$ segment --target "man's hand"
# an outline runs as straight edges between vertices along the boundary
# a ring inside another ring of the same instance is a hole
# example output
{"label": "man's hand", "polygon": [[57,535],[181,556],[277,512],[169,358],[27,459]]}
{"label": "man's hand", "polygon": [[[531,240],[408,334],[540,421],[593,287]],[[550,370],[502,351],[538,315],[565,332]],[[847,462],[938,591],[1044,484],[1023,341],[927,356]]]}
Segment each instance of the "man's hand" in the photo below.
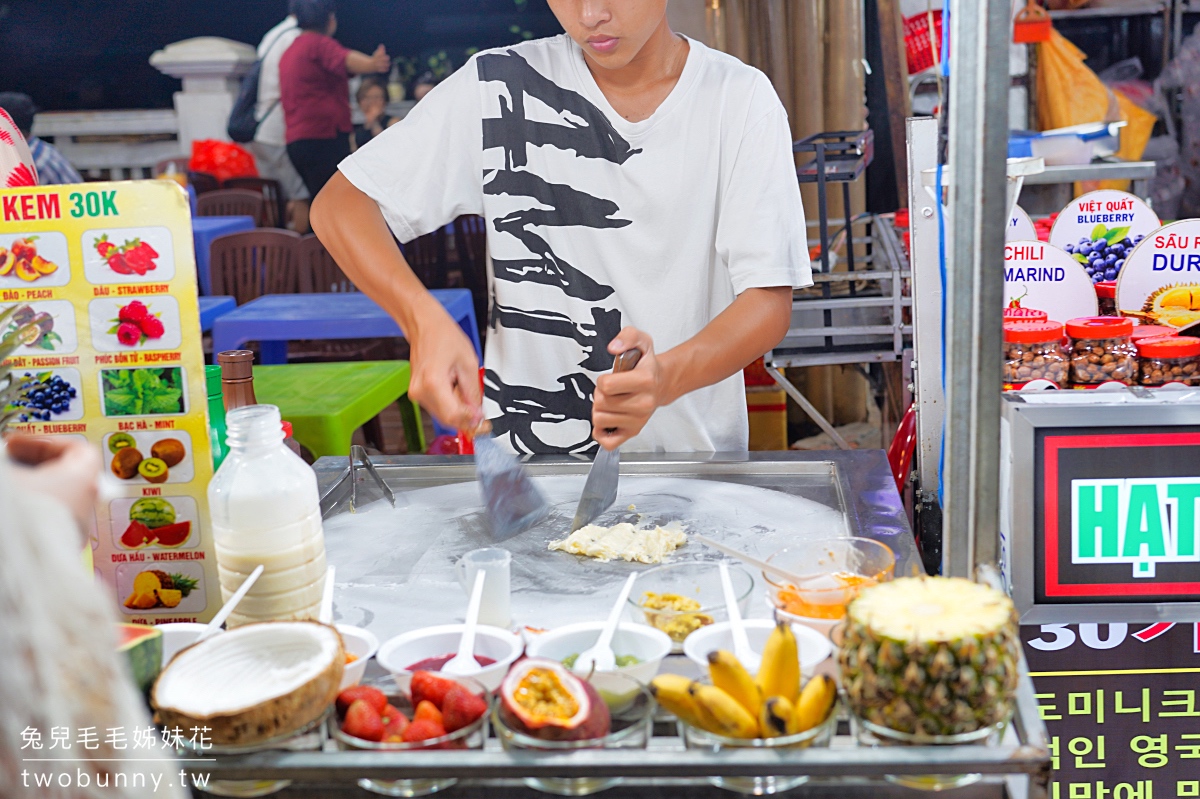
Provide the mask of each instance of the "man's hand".
{"label": "man's hand", "polygon": [[38,437],[23,435],[10,435],[5,441],[11,460],[30,468],[17,469],[16,473],[27,489],[52,496],[63,502],[73,514],[84,530],[90,526],[99,489],[99,476],[102,463],[98,450],[86,442],[50,437]]}
{"label": "man's hand", "polygon": [[448,426],[467,431],[474,431],[482,420],[482,400],[479,376],[479,364],[474,347],[462,330],[434,299],[431,304],[425,303],[416,314],[417,333],[410,337],[410,359],[412,372],[408,394],[414,401]]}
{"label": "man's hand", "polygon": [[662,402],[662,372],[654,351],[652,339],[648,334],[633,327],[626,327],[608,344],[608,352],[614,356],[631,349],[638,349],[643,353],[636,367],[630,371],[601,375],[597,380],[593,408],[593,437],[606,449],[614,449],[639,433]]}
{"label": "man's hand", "polygon": [[379,44],[371,56],[372,64],[375,73],[387,73],[391,67],[391,60],[383,44]]}

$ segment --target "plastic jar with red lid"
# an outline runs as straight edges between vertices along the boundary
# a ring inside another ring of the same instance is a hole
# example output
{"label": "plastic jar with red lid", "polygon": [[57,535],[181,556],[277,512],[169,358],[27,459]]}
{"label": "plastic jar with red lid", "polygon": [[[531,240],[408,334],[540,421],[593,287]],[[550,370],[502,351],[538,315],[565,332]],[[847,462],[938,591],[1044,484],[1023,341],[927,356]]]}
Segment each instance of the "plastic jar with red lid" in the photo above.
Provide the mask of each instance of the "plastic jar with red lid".
{"label": "plastic jar with red lid", "polygon": [[1177,336],[1178,330],[1172,327],[1159,325],[1146,325],[1144,324],[1135,326],[1131,335],[1131,340],[1136,345],[1142,339]]}
{"label": "plastic jar with red lid", "polygon": [[1138,384],[1145,386],[1159,386],[1171,383],[1181,383],[1187,386],[1200,386],[1200,339],[1190,337],[1168,336],[1153,338],[1144,338],[1138,341],[1137,346],[1139,361]]}
{"label": "plastic jar with red lid", "polygon": [[1135,326],[1129,318],[1096,316],[1071,319],[1066,324],[1066,333],[1070,340],[1070,381],[1073,385],[1088,386],[1114,381],[1131,384],[1135,378],[1137,369],[1136,350],[1130,339]]}
{"label": "plastic jar with red lid", "polygon": [[1116,281],[1102,281],[1094,284],[1098,302],[1099,315],[1104,316],[1117,316],[1116,299]]}
{"label": "plastic jar with red lid", "polygon": [[1015,307],[1005,307],[1003,313],[1003,319],[1004,323],[1013,322],[1040,321],[1044,321],[1048,319],[1048,313],[1033,308]]}
{"label": "plastic jar with red lid", "polygon": [[1003,362],[1003,390],[1016,390],[1035,380],[1046,380],[1061,388],[1066,385],[1067,373],[1067,358],[1062,348],[1063,327],[1061,323],[1049,320],[1030,321],[1006,321],[1003,326],[1004,351]]}

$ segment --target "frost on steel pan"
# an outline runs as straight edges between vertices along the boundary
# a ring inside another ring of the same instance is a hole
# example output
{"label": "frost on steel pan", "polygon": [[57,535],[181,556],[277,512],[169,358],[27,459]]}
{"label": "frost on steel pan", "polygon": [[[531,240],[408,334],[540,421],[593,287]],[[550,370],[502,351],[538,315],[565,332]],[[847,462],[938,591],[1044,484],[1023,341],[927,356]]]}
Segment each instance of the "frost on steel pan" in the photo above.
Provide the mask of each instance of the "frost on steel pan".
{"label": "frost on steel pan", "polygon": [[[530,170],[528,147],[551,147],[579,158],[609,162],[615,169],[642,151],[631,147],[610,124],[604,113],[578,93],[560,87],[535,70],[521,55],[511,51],[481,55],[477,60],[480,82],[502,84],[508,95],[499,94],[500,116],[483,119],[483,149],[503,148],[504,168],[485,171],[485,195],[530,198],[529,207],[489,219],[497,235],[514,237],[528,252],[527,258],[493,258],[493,279],[515,284],[532,283],[562,291],[570,313],[543,308],[514,306],[510,292],[505,292],[508,305],[493,301],[491,325],[574,341],[580,348],[578,367],[583,370],[557,378],[558,388],[510,384],[490,368],[486,373],[485,394],[499,405],[502,417],[493,421],[495,435],[508,435],[511,446],[519,452],[548,453],[580,453],[595,448],[589,425],[572,425],[590,431],[575,442],[547,441],[535,434],[534,427],[590,420],[595,374],[610,369],[614,360],[606,348],[622,327],[621,310],[612,306],[614,290],[557,254],[541,232],[548,228],[580,227],[615,230],[632,224],[632,220],[621,218],[618,203],[565,184],[553,183]],[[526,117],[527,97],[561,115],[562,123],[542,122]],[[519,300],[534,297],[521,293]]]}

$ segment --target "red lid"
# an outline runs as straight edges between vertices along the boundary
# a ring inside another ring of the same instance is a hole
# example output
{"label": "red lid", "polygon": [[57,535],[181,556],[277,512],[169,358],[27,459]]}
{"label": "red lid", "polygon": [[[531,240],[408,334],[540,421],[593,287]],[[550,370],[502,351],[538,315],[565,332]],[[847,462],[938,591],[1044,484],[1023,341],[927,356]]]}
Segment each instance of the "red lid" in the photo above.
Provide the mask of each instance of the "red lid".
{"label": "red lid", "polygon": [[281,425],[285,436],[285,438],[293,438],[293,428],[292,424],[288,421],[282,421]]}
{"label": "red lid", "polygon": [[1117,284],[1116,281],[1102,281],[1094,284],[1097,297],[1101,299],[1115,299],[1116,289]]}
{"label": "red lid", "polygon": [[1035,321],[1008,321],[1003,324],[1003,337],[1006,342],[1033,343],[1045,342],[1060,339],[1063,334],[1063,324],[1050,320],[1039,320]]}
{"label": "red lid", "polygon": [[1134,329],[1131,335],[1132,341],[1136,342],[1142,339],[1149,338],[1155,338],[1167,336],[1175,336],[1179,333],[1175,328],[1157,325],[1137,325]]}
{"label": "red lid", "polygon": [[1005,322],[1012,321],[1036,321],[1049,319],[1047,313],[1033,308],[1017,307],[1006,307],[1003,312],[1003,318]]}
{"label": "red lid", "polygon": [[1144,338],[1137,342],[1138,356],[1150,358],[1187,358],[1200,356],[1200,339],[1190,337],[1168,336],[1162,336],[1153,338]]}
{"label": "red lid", "polygon": [[1096,316],[1094,317],[1082,317],[1070,320],[1066,324],[1066,334],[1072,338],[1079,339],[1097,339],[1130,336],[1134,328],[1132,319],[1120,317]]}

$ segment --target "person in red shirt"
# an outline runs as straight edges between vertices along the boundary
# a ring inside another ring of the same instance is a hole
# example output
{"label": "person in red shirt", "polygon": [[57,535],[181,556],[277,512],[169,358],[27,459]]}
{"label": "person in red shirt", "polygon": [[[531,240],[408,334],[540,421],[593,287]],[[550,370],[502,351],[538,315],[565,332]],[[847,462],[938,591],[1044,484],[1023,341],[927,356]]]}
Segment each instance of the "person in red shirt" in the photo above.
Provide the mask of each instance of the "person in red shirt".
{"label": "person in red shirt", "polygon": [[281,58],[279,66],[281,98],[285,121],[288,157],[303,179],[311,195],[315,196],[335,172],[340,161],[350,154],[351,115],[347,79],[352,74],[387,73],[392,62],[381,43],[371,56],[346,48],[333,39],[337,24],[333,0],[291,0],[290,9],[302,31]]}

